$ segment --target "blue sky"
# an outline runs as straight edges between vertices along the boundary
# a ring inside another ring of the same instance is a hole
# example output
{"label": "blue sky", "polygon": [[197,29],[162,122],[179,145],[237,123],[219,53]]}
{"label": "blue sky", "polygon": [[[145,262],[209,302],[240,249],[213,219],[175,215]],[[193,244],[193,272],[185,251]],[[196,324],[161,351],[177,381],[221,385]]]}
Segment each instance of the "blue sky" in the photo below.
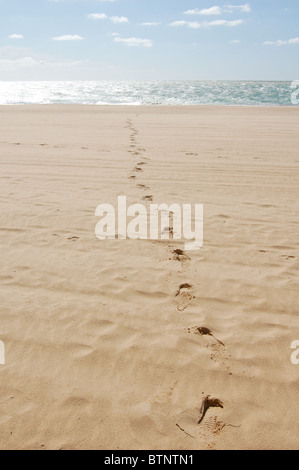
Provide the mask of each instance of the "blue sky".
{"label": "blue sky", "polygon": [[299,2],[295,0],[253,0],[246,2],[199,0],[0,0],[0,80],[197,80],[299,80]]}

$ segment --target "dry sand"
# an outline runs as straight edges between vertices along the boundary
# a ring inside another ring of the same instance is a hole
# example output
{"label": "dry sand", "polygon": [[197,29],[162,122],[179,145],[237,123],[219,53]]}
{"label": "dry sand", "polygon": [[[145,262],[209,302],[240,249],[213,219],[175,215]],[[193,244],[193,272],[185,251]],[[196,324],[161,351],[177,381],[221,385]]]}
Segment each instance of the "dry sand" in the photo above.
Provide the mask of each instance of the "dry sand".
{"label": "dry sand", "polygon": [[[0,107],[1,181],[0,203],[1,283],[0,338],[6,346],[6,365],[0,367],[0,449],[185,449],[299,449],[299,408],[298,399],[299,367],[290,364],[291,342],[299,338],[298,301],[299,108],[177,108],[38,106],[36,107]],[[190,253],[190,259],[175,260],[172,251],[184,245],[173,241],[98,241],[95,236],[95,207],[104,202],[115,204],[118,195],[127,195],[128,203],[143,202],[143,196],[152,196],[155,203],[203,203],[205,208],[205,239],[203,250]],[[198,426],[201,403],[205,395],[221,400],[225,408],[211,408]],[[209,327],[223,346],[213,337],[196,335],[195,327]],[[192,285],[176,296],[179,285],[184,283]],[[141,173],[133,169],[142,162]]]}

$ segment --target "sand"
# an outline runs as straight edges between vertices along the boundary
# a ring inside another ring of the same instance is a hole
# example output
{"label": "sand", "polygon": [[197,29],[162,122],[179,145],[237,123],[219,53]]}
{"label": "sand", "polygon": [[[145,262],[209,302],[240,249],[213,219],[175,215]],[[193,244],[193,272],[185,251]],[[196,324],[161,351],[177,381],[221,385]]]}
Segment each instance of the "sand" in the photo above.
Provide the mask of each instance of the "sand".
{"label": "sand", "polygon": [[[291,364],[291,342],[299,339],[298,306],[299,108],[141,107],[28,106],[0,108],[1,181],[0,198],[1,289],[0,338],[5,344],[6,364],[0,367],[0,449],[144,449],[167,450],[226,449],[299,449],[299,410],[298,399],[299,367]],[[189,253],[190,259],[174,259],[173,250],[183,247],[183,242],[167,241],[98,240],[95,236],[95,208],[102,203],[116,204],[118,195],[126,195],[129,203],[145,203],[144,196],[151,196],[154,202],[204,204],[204,245],[201,250]],[[210,408],[199,425],[201,404],[207,395],[223,402],[223,408]],[[196,334],[198,327],[208,327],[214,336]],[[190,284],[178,294],[179,285]]]}

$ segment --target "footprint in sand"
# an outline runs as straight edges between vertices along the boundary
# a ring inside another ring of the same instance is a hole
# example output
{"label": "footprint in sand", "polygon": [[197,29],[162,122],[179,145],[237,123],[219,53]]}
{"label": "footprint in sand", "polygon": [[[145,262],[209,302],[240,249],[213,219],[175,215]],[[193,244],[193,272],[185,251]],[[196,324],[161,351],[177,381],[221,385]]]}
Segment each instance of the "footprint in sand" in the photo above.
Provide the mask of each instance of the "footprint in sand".
{"label": "footprint in sand", "polygon": [[[224,346],[224,343],[217,339],[209,328],[205,327],[194,327],[194,334],[200,335],[203,336],[210,336],[214,338],[217,342],[219,344],[223,346]],[[190,330],[191,332],[191,329]]]}
{"label": "footprint in sand", "polygon": [[143,172],[143,169],[139,167],[135,167],[134,170],[136,172]]}
{"label": "footprint in sand", "polygon": [[145,201],[149,202],[153,202],[153,196],[151,195],[147,195],[149,196],[144,196],[142,199]]}
{"label": "footprint in sand", "polygon": [[188,290],[192,289],[192,285],[191,285],[188,283],[183,283],[185,284],[181,284],[176,294],[176,298],[177,297],[180,295],[182,290],[184,289],[188,289]]}
{"label": "footprint in sand", "polygon": [[185,283],[180,285],[178,290],[175,296],[177,300],[177,310],[181,312],[187,309],[189,305],[195,297],[193,293],[192,285],[188,283]]}
{"label": "footprint in sand", "polygon": [[177,249],[172,252],[174,255],[174,260],[180,261],[191,260],[191,259],[184,251],[180,249]]}
{"label": "footprint in sand", "polygon": [[67,239],[70,241],[75,241],[79,240],[79,237],[73,236],[75,237],[71,237]]}
{"label": "footprint in sand", "polygon": [[232,376],[233,375],[231,369],[227,364],[227,362],[229,358],[227,357],[225,347],[220,344],[215,344],[210,346],[211,352],[210,359],[214,362],[222,367],[227,371],[228,375]]}
{"label": "footprint in sand", "polygon": [[147,186],[142,184],[138,184],[137,187],[139,189],[145,190],[149,190],[151,188]]}
{"label": "footprint in sand", "polygon": [[226,353],[226,349],[224,343],[215,337],[213,333],[209,328],[205,327],[196,327],[198,326],[192,328],[188,328],[188,334],[192,333],[199,336],[208,336],[212,338],[215,342],[212,344],[208,344],[206,347],[210,349],[211,351],[210,359],[214,362],[223,367],[224,367],[230,376],[232,375],[231,368],[226,364],[229,358]]}
{"label": "footprint in sand", "polygon": [[203,421],[206,415],[207,411],[211,408],[219,408],[223,409],[224,407],[223,403],[218,399],[216,398],[211,398],[210,395],[208,395],[204,397],[200,410],[200,417],[198,423],[199,425]]}
{"label": "footprint in sand", "polygon": [[285,258],[287,260],[296,259],[296,257],[294,256],[286,255],[282,255],[282,258]]}
{"label": "footprint in sand", "polygon": [[[202,396],[202,401],[198,407],[187,409],[178,416],[178,420],[176,424],[177,428],[187,436],[190,438],[197,439],[198,445],[203,449],[213,449],[216,444],[215,438],[219,435],[226,425],[225,423],[220,421],[216,409],[219,410],[224,408],[223,402],[217,398],[211,398],[211,396],[203,393]],[[215,409],[214,413],[210,412],[211,409]]]}

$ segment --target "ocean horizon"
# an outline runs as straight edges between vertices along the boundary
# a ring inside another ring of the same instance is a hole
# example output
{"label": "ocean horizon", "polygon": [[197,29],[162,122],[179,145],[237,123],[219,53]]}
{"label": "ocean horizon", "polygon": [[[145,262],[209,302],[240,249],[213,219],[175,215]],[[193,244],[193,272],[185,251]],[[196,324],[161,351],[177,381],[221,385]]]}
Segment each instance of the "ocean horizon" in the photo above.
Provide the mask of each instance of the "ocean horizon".
{"label": "ocean horizon", "polygon": [[25,105],[68,104],[91,105],[126,105],[165,106],[210,105],[241,106],[294,106],[292,95],[294,91],[291,87],[292,82],[288,81],[18,81],[12,82],[0,81],[0,105]]}

